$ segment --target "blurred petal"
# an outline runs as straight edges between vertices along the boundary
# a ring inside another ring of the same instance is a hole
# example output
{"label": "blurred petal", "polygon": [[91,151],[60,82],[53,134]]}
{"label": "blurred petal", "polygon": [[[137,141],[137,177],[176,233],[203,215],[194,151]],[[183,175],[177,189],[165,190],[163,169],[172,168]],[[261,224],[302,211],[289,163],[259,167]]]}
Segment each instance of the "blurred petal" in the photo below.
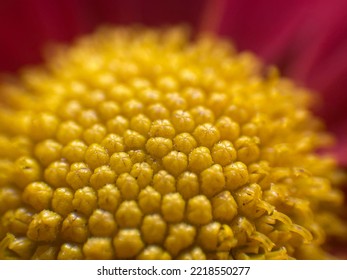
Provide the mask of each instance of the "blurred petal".
{"label": "blurred petal", "polygon": [[26,64],[40,62],[42,47],[50,41],[66,41],[70,40],[75,36],[90,31],[94,23],[89,15],[88,11],[82,4],[82,0],[66,0],[56,1],[34,0],[7,0],[1,1],[0,8],[0,39],[1,43],[0,50],[0,70],[3,71],[15,70],[21,66]]}
{"label": "blurred petal", "polygon": [[0,71],[12,71],[17,69],[22,65],[40,62],[43,46],[50,42],[68,42],[77,36],[91,31],[99,25],[107,23],[118,24],[128,24],[141,23],[150,25],[187,23],[194,27],[200,22],[200,14],[207,0],[165,0],[150,0],[146,1],[136,0],[61,0],[57,1],[49,0],[1,0],[0,5]]}
{"label": "blurred petal", "polygon": [[187,23],[194,27],[200,22],[200,15],[205,5],[206,0],[190,0],[186,1],[180,0],[149,0],[145,1],[141,0],[130,0],[126,1],[122,0],[102,0],[98,1],[95,1],[95,7],[99,9],[102,19],[111,23],[130,24],[140,22],[149,25],[161,25]]}
{"label": "blurred petal", "polygon": [[[270,61],[275,59],[288,47],[288,43],[298,29],[300,20],[304,16],[301,14],[308,10],[306,1],[294,0],[289,2],[270,0],[265,1],[249,0],[240,1],[236,0],[219,0],[215,1],[210,1],[210,7],[206,8],[205,17],[205,24],[203,24],[203,29],[215,32],[219,34],[233,39],[239,48],[253,51]],[[211,9],[211,6],[220,6],[216,8]]]}

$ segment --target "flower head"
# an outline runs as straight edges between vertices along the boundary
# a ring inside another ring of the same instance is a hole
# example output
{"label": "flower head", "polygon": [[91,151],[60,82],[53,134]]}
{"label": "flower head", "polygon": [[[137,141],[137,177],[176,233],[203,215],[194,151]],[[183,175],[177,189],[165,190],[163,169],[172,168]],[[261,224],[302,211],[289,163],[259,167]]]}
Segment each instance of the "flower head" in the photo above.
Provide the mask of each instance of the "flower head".
{"label": "flower head", "polygon": [[227,42],[204,36],[190,43],[186,30],[181,28],[151,29],[134,27],[130,28],[106,28],[81,39],[69,48],[61,49],[41,67],[29,69],[17,80],[2,84],[3,105],[0,109],[1,136],[0,141],[0,241],[0,258],[36,259],[253,259],[325,258],[324,245],[327,236],[342,236],[347,232],[336,214],[343,201],[343,195],[338,189],[340,173],[332,159],[317,155],[314,151],[330,142],[330,136],[325,133],[321,124],[309,111],[310,93],[278,75],[275,69],[265,69],[255,57],[248,53],[239,53]]}

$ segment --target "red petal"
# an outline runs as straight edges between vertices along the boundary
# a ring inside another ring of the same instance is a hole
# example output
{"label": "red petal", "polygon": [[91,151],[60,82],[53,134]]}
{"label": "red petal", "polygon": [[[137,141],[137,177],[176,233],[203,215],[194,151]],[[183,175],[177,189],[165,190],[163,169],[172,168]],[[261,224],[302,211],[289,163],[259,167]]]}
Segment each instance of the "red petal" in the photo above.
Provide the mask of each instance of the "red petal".
{"label": "red petal", "polygon": [[174,0],[151,0],[147,1],[139,0],[130,0],[126,1],[118,0],[101,0],[95,2],[95,7],[99,9],[100,14],[103,20],[112,23],[129,24],[139,22],[148,25],[158,25],[186,23],[195,26],[200,22],[199,16],[203,10],[206,0],[192,0],[188,1]]}
{"label": "red petal", "polygon": [[43,45],[51,41],[65,41],[70,40],[75,36],[90,30],[94,23],[88,13],[88,11],[82,4],[83,0],[64,0],[56,1],[34,0],[21,1],[21,0],[11,0],[6,1],[1,1],[0,18],[0,71],[15,70],[25,64],[34,63],[40,61],[41,57],[41,53]]}
{"label": "red petal", "polygon": [[26,64],[36,63],[40,61],[43,46],[51,41],[68,41],[83,33],[89,32],[104,23],[123,24],[143,23],[150,25],[187,23],[195,27],[200,21],[200,14],[207,0],[180,1],[176,0],[130,0],[126,1],[118,0],[61,0],[57,1],[35,0],[2,0],[0,6],[0,71],[13,71]]}

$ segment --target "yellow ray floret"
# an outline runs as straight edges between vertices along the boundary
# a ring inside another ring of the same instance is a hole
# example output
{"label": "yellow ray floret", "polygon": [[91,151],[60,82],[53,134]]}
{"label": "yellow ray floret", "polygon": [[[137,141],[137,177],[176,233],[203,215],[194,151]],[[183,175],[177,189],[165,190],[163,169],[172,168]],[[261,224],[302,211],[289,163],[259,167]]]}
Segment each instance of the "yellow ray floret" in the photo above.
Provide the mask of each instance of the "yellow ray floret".
{"label": "yellow ray floret", "polygon": [[259,61],[250,53],[237,53],[229,43],[205,35],[191,42],[185,28],[151,29],[133,27],[103,29],[78,41],[70,47],[59,47],[42,66],[22,71],[19,78],[1,83],[0,131],[0,259],[261,259],[328,258],[324,250],[327,238],[346,234],[346,228],[338,219],[338,212],[343,202],[343,196],[338,187],[341,175],[333,160],[316,154],[317,149],[329,144],[331,137],[325,133],[322,125],[309,111],[311,94],[279,76],[275,70],[266,72]]}

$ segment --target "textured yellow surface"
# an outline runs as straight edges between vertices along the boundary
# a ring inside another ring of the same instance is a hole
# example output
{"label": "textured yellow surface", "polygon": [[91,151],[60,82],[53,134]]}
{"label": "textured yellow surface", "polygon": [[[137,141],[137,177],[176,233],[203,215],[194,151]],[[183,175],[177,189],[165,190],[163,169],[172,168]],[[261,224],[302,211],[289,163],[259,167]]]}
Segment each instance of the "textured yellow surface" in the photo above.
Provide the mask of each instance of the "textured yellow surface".
{"label": "textured yellow surface", "polygon": [[314,154],[317,149],[330,143],[331,137],[325,133],[322,125],[309,111],[311,95],[288,80],[279,77],[275,69],[265,70],[257,59],[249,53],[237,53],[229,43],[204,36],[191,42],[185,30],[180,28],[157,30],[135,27],[129,28],[103,29],[90,36],[81,39],[69,48],[58,48],[44,66],[24,70],[18,79],[1,84],[0,137],[0,258],[5,259],[256,259],[328,258],[323,248],[327,237],[346,235],[346,229],[336,216],[344,199],[338,188],[341,175],[333,160]]}

